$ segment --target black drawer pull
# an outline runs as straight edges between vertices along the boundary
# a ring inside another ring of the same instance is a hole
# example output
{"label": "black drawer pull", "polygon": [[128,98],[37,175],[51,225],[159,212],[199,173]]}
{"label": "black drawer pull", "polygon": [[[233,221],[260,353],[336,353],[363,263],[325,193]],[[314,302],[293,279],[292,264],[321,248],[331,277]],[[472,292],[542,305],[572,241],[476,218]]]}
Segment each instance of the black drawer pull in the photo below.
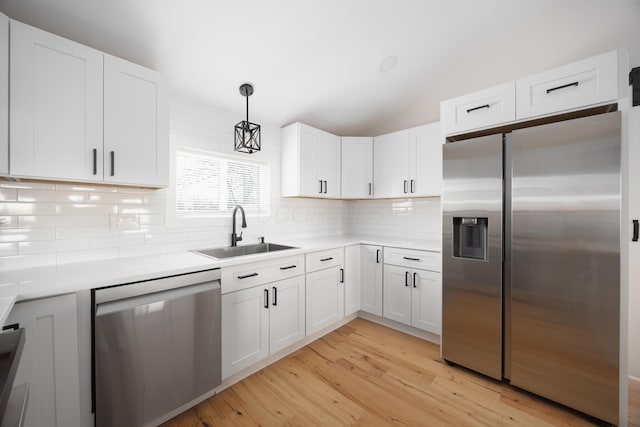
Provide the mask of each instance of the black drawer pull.
{"label": "black drawer pull", "polygon": [[409,181],[405,180],[403,182],[403,191],[405,194],[408,193],[408,188],[407,186],[408,182]]}
{"label": "black drawer pull", "polygon": [[321,262],[325,262],[331,260],[333,260],[333,257],[327,257],[329,258],[320,259]]}
{"label": "black drawer pull", "polygon": [[467,113],[470,113],[477,110],[484,109],[484,108],[489,109],[490,107],[489,103],[484,105],[472,108],[466,110]]}
{"label": "black drawer pull", "polygon": [[97,149],[93,149],[93,175],[97,175]]}
{"label": "black drawer pull", "polygon": [[631,221],[633,221],[633,235],[632,240],[633,242],[637,242],[639,239],[640,230],[639,229],[640,227],[639,220],[635,219]]}
{"label": "black drawer pull", "polygon": [[344,283],[344,269],[340,269],[340,283]]}
{"label": "black drawer pull", "polygon": [[269,307],[269,291],[268,289],[264,289],[264,308],[268,309]]}
{"label": "black drawer pull", "polygon": [[409,273],[407,270],[405,273],[405,286],[408,287],[409,285],[408,281]]}
{"label": "black drawer pull", "polygon": [[289,265],[291,266],[281,267],[280,266],[280,270],[286,270],[290,269],[295,268],[298,266],[296,265]]}
{"label": "black drawer pull", "polygon": [[258,276],[258,273],[252,273],[250,274],[241,276],[237,276],[238,279],[244,279],[252,277]]}
{"label": "black drawer pull", "polygon": [[413,274],[413,288],[417,288],[416,283],[417,274],[415,271]]}
{"label": "black drawer pull", "polygon": [[17,330],[19,329],[19,325],[18,323],[14,323],[12,324],[4,325],[2,328],[3,331],[8,330]]}
{"label": "black drawer pull", "polygon": [[276,287],[272,287],[273,293],[273,300],[272,304],[273,306],[277,306],[277,289]]}
{"label": "black drawer pull", "polygon": [[320,186],[319,194],[322,194],[323,192],[323,181],[321,180],[319,180]]}
{"label": "black drawer pull", "polygon": [[421,259],[417,258],[407,257],[403,257],[403,259],[413,261],[421,261]]}
{"label": "black drawer pull", "polygon": [[115,152],[111,150],[110,155],[111,166],[110,171],[110,175],[113,176],[115,175]]}
{"label": "black drawer pull", "polygon": [[380,249],[377,249],[376,252],[376,263],[380,263],[380,251],[381,253]]}
{"label": "black drawer pull", "polygon": [[552,88],[546,90],[547,95],[548,94],[557,90],[563,89],[569,87],[575,86],[576,88],[579,84],[578,80],[574,82],[570,83]]}

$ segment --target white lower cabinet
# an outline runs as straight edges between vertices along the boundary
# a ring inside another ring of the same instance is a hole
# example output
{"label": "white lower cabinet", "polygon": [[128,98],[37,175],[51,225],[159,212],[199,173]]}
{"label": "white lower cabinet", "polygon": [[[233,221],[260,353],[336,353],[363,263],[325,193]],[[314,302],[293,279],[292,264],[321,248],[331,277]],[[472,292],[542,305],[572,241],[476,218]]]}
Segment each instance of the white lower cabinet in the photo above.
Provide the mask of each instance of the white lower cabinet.
{"label": "white lower cabinet", "polygon": [[80,390],[78,344],[77,301],[75,293],[65,295],[17,303],[13,308],[7,320],[6,324],[17,323],[25,329],[25,344],[14,384],[18,385],[28,383],[29,393],[24,426],[72,427],[81,425],[80,408]]}
{"label": "white lower cabinet", "polygon": [[344,278],[345,308],[345,317],[354,313],[360,310],[361,304],[361,245],[354,245],[345,247]]}
{"label": "white lower cabinet", "polygon": [[442,285],[440,272],[436,272],[385,264],[384,269],[384,276],[383,317],[439,335],[441,331],[441,292]]}
{"label": "white lower cabinet", "polygon": [[360,264],[360,309],[367,312],[375,315],[382,316],[383,312],[382,308],[383,298],[383,266],[382,262],[383,254],[382,246],[366,245],[361,245]]}
{"label": "white lower cabinet", "polygon": [[327,327],[339,321],[344,318],[344,285],[342,281],[343,269],[338,267],[334,267],[307,274],[306,279],[306,298],[307,303],[306,318],[306,335],[308,336]]}
{"label": "white lower cabinet", "polygon": [[305,289],[304,276],[299,276],[222,295],[222,377],[225,378],[257,362],[305,337]]}

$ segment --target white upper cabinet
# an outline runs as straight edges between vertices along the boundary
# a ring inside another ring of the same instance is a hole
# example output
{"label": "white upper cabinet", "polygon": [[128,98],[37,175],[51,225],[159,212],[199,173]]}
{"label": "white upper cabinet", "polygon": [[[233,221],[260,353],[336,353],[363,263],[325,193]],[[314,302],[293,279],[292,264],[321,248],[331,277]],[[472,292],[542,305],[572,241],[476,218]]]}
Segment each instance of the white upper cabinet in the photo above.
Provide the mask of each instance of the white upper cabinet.
{"label": "white upper cabinet", "polygon": [[8,105],[9,63],[9,20],[7,16],[0,13],[0,175],[6,175],[9,171],[9,161],[8,157],[9,153],[8,138]]}
{"label": "white upper cabinet", "polygon": [[89,181],[102,181],[103,113],[103,54],[99,51],[13,20],[10,23],[10,172],[12,176]]}
{"label": "white upper cabinet", "polygon": [[374,197],[379,198],[408,197],[409,192],[410,135],[408,129],[379,136],[374,138]]}
{"label": "white upper cabinet", "polygon": [[9,136],[10,152],[9,175],[18,177],[91,182],[105,182],[129,185],[158,187],[167,186],[169,174],[168,113],[168,84],[159,73],[105,54],[97,50],[18,22],[10,20],[10,75]]}
{"label": "white upper cabinet", "polygon": [[442,142],[439,124],[438,122],[384,135],[374,138],[374,197],[379,198],[410,197],[438,196],[441,194],[442,176]]}
{"label": "white upper cabinet", "polygon": [[368,137],[341,137],[341,198],[371,198],[373,194],[373,139]]}
{"label": "white upper cabinet", "polygon": [[441,104],[441,116],[445,134],[450,135],[493,126],[512,121],[516,119],[515,95],[515,84],[514,81],[444,101]]}
{"label": "white upper cabinet", "polygon": [[327,198],[340,198],[340,138],[336,136],[315,128],[299,123],[295,123],[282,129],[281,137],[282,141],[281,187],[283,197],[293,197],[297,196]]}
{"label": "white upper cabinet", "polygon": [[530,76],[516,81],[517,119],[523,119],[546,115],[553,113],[610,102],[615,102],[618,96],[617,72],[618,56],[617,50],[603,54]]}
{"label": "white upper cabinet", "polygon": [[410,129],[410,179],[409,190],[412,196],[440,196],[442,184],[442,139],[439,122],[438,122]]}
{"label": "white upper cabinet", "polygon": [[168,155],[169,151],[168,130],[169,121],[168,112],[168,87],[162,75],[154,71],[106,54],[104,60],[104,150],[107,168],[104,175],[104,180],[112,183],[157,186],[169,186],[169,173]]}

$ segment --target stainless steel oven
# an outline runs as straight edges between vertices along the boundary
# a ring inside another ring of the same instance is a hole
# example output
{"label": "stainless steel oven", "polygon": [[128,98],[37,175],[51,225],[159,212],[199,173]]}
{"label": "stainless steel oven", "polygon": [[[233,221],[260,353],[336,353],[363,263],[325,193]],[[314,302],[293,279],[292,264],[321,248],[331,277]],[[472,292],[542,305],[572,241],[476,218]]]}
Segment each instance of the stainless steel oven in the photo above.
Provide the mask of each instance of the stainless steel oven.
{"label": "stainless steel oven", "polygon": [[141,426],[149,424],[217,387],[221,382],[221,348],[220,273],[218,269],[198,272],[94,290],[94,389],[96,427],[117,426]]}

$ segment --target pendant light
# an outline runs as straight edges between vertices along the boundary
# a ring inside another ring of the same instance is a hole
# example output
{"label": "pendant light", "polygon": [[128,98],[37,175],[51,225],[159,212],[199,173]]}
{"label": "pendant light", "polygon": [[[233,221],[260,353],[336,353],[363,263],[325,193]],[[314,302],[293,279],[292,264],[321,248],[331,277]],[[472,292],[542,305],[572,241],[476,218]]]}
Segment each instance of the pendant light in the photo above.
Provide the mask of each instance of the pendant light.
{"label": "pendant light", "polygon": [[246,98],[246,120],[240,122],[235,125],[235,140],[234,147],[235,151],[251,154],[261,150],[261,127],[257,124],[249,122],[248,113],[249,104],[248,97],[252,95],[254,91],[252,84],[244,83],[239,88],[240,94]]}

